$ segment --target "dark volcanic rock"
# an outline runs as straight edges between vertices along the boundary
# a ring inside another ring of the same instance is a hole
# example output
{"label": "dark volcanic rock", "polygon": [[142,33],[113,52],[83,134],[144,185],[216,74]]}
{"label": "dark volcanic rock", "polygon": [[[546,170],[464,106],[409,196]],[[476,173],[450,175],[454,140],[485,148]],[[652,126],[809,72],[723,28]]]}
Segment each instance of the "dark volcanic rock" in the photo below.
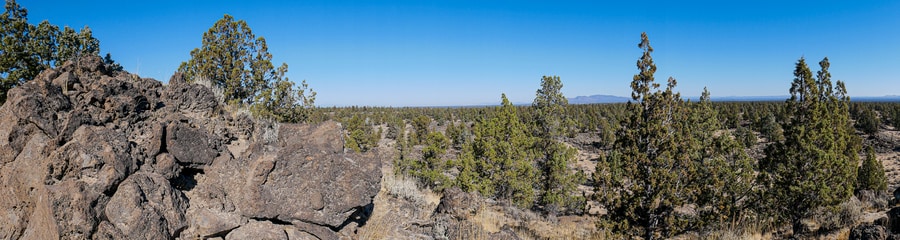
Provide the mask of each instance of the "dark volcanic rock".
{"label": "dark volcanic rock", "polygon": [[222,146],[221,141],[216,136],[212,136],[205,131],[196,128],[192,128],[180,122],[174,122],[169,124],[165,131],[165,143],[166,149],[175,159],[179,163],[196,167],[210,164],[219,154],[222,150]]}
{"label": "dark volcanic rock", "polygon": [[887,235],[883,226],[872,224],[863,224],[852,228],[848,239],[869,240],[883,240],[887,239]]}
{"label": "dark volcanic rock", "polygon": [[890,232],[895,233],[900,233],[900,207],[896,207],[891,209],[887,212],[888,220],[888,226],[886,226]]}
{"label": "dark volcanic rock", "polygon": [[278,124],[257,120],[244,113],[227,111],[216,92],[205,86],[187,83],[179,73],[167,85],[124,72],[109,72],[98,57],[89,57],[44,71],[34,79],[9,91],[7,101],[0,109],[0,239],[168,239],[179,238],[280,239],[337,238],[337,232],[352,222],[364,221],[373,198],[380,188],[380,157],[377,153],[357,154],[344,152],[340,123],[328,122],[317,125]]}

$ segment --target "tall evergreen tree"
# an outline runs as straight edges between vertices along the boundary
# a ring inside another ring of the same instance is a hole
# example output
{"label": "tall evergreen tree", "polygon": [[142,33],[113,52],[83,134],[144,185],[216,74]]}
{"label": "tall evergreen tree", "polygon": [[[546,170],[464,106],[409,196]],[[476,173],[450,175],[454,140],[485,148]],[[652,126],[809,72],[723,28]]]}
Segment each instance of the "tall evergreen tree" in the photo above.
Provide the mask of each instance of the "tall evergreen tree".
{"label": "tall evergreen tree", "polygon": [[566,112],[568,101],[561,92],[563,84],[558,76],[543,76],[541,82],[541,88],[537,90],[532,106],[534,110],[535,135],[537,139],[536,149],[542,157],[541,168],[544,178],[541,193],[541,201],[547,211],[554,215],[561,210],[573,211],[581,209],[584,202],[584,198],[577,193],[577,187],[583,180],[583,175],[573,173],[569,168],[569,163],[575,160],[576,150],[566,145],[562,141],[564,134],[572,125]]}
{"label": "tall evergreen tree", "polygon": [[676,124],[680,117],[682,101],[679,94],[672,90],[678,84],[674,78],[669,78],[666,90],[659,90],[659,84],[654,81],[654,75],[656,68],[651,55],[653,51],[646,33],[642,33],[639,46],[643,51],[643,56],[636,62],[640,72],[634,76],[631,84],[632,90],[632,100],[627,105],[629,115],[623,122],[611,153],[597,170],[602,173],[595,177],[601,189],[596,192],[606,193],[599,198],[609,210],[608,218],[616,223],[616,228],[624,233],[650,239],[669,237],[679,232],[674,213],[675,208],[684,204],[689,197],[683,196],[685,187],[689,184],[690,159],[680,155],[679,130]]}
{"label": "tall evergreen tree", "polygon": [[685,150],[694,158],[696,177],[693,191],[698,194],[696,202],[700,216],[699,227],[705,227],[709,229],[720,229],[730,227],[734,227],[751,207],[754,190],[754,161],[745,153],[744,149],[720,123],[717,117],[717,112],[712,106],[708,90],[704,88],[700,101],[691,108],[691,116],[687,124],[691,126],[683,136],[693,136],[685,141],[692,144]]}
{"label": "tall evergreen tree", "polygon": [[796,234],[801,234],[802,228],[801,220],[820,207],[835,206],[848,199],[852,193],[856,176],[856,167],[858,163],[859,139],[854,134],[849,116],[848,105],[849,99],[843,82],[838,81],[836,86],[832,85],[828,70],[830,65],[827,58],[820,62],[821,69],[815,78],[802,57],[796,64],[793,81],[790,90],[791,96],[784,105],[788,118],[783,124],[785,140],[772,143],[766,150],[766,157],[760,161],[760,180],[768,189],[768,196],[773,202],[770,206],[773,214],[780,219],[790,221]]}

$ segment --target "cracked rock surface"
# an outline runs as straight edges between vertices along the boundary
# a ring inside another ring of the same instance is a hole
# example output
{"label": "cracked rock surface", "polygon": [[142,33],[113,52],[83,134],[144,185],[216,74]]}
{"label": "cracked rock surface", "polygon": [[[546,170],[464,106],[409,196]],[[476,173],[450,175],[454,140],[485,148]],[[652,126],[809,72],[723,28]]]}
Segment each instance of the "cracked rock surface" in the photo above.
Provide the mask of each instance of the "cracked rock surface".
{"label": "cracked rock surface", "polygon": [[372,200],[380,188],[382,156],[375,152],[361,154],[344,152],[340,123],[328,122],[314,125],[274,123],[255,119],[245,113],[230,111],[208,87],[186,83],[178,73],[166,84],[123,72],[109,72],[99,58],[82,58],[57,68],[44,71],[33,80],[9,91],[8,100],[0,110],[0,239],[184,239],[207,238],[242,239],[343,239],[365,220],[372,209]]}

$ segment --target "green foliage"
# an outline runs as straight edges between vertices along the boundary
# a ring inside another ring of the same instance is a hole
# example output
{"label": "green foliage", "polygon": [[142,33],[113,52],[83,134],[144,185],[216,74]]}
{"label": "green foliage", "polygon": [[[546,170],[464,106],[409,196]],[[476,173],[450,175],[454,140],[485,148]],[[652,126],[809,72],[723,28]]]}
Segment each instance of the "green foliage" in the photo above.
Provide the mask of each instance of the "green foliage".
{"label": "green foliage", "polygon": [[[691,105],[691,116],[687,123],[690,127],[682,128],[689,131],[683,134],[692,137],[683,141],[689,144],[686,151],[696,160],[693,170],[697,171],[695,183],[688,186],[685,191],[688,196],[692,195],[689,191],[699,193],[696,203],[700,217],[696,225],[709,230],[725,228],[741,222],[750,211],[752,199],[755,195],[754,166],[755,162],[745,153],[742,145],[730,136],[717,119],[717,112],[712,106],[709,93],[705,87],[699,103]],[[755,134],[753,138],[755,144]]]}
{"label": "green foliage", "polygon": [[754,146],[757,142],[757,137],[756,135],[750,128],[742,126],[738,126],[736,130],[735,131],[735,137],[743,147],[748,148],[750,148]]}
{"label": "green foliage", "polygon": [[575,172],[569,167],[569,163],[574,161],[577,151],[561,142],[552,142],[542,151],[551,155],[545,157],[544,162],[541,166],[544,180],[541,195],[541,201],[545,210],[552,214],[559,212],[581,213],[584,209],[585,200],[578,190],[578,185],[586,180],[582,171]]}
{"label": "green foliage", "polygon": [[883,165],[877,160],[875,152],[872,146],[868,146],[866,152],[866,158],[859,168],[858,173],[856,191],[870,190],[882,192],[887,190],[887,182]]}
{"label": "green foliage", "polygon": [[430,132],[426,137],[425,146],[422,150],[423,160],[421,161],[422,165],[412,171],[416,174],[413,174],[424,181],[427,186],[439,191],[451,184],[450,180],[443,172],[447,170],[446,161],[442,157],[447,151],[451,142],[440,132]]}
{"label": "green foliage", "polygon": [[893,125],[895,130],[900,130],[900,106],[895,106],[893,109],[891,117],[892,127]]}
{"label": "green foliage", "polygon": [[[45,69],[61,65],[66,61],[82,56],[94,55],[99,57],[99,41],[92,36],[91,29],[86,26],[79,32],[66,26],[61,33],[59,27],[51,24],[46,20],[35,26],[28,23],[27,18],[27,10],[12,0],[7,0],[4,6],[4,11],[0,16],[0,69],[0,104],[5,103],[8,90],[32,79]],[[114,68],[110,70],[121,70],[121,68]]]}
{"label": "green foliage", "polygon": [[[258,96],[259,101],[255,104],[251,106],[251,112],[258,116],[273,118],[280,122],[309,122],[310,116],[314,114],[314,104],[316,93],[310,89],[308,95],[306,92],[309,88],[305,80],[302,81],[299,87],[294,88],[294,83],[285,78],[275,82],[272,88],[263,89]],[[286,65],[281,66],[286,68]]]}
{"label": "green foliage", "polygon": [[428,133],[428,130],[432,120],[430,117],[424,115],[420,115],[412,119],[412,124],[414,132],[414,138],[412,138],[414,143],[418,144],[422,142]]}
{"label": "green foliage", "polygon": [[[95,55],[99,56],[99,41],[92,37],[92,32],[90,28],[86,26],[79,32],[77,32],[73,29],[67,26],[66,25],[58,38],[58,55],[59,59],[75,59],[80,56],[89,55]],[[62,64],[62,62],[57,62],[58,66]]]}
{"label": "green foliage", "polygon": [[398,141],[402,140],[401,136],[405,130],[405,126],[406,126],[403,120],[399,118],[392,118],[386,122],[387,124],[388,129],[385,137],[388,139],[393,139]]}
{"label": "green foliage", "polygon": [[262,117],[273,118],[279,121],[296,122],[307,121],[314,108],[315,92],[308,88],[305,79],[298,87],[283,75],[288,71],[287,63],[275,68],[271,60],[273,56],[269,53],[265,38],[254,35],[245,21],[236,19],[226,14],[211,27],[202,37],[202,46],[191,51],[191,59],[180,64],[179,69],[188,81],[194,82],[204,79],[223,89],[225,101],[232,104],[249,105],[253,113]]}
{"label": "green foliage", "polygon": [[467,127],[466,128],[465,123],[460,123],[458,124],[451,121],[447,126],[446,133],[447,131],[447,135],[451,141],[451,145],[455,150],[461,150],[464,145],[470,140],[471,134]]}
{"label": "green foliage", "polygon": [[683,154],[680,136],[671,133],[682,132],[678,123],[683,116],[681,95],[672,91],[677,83],[674,78],[669,78],[666,90],[659,90],[659,84],[654,82],[654,75],[656,68],[651,56],[652,48],[646,33],[642,33],[639,47],[643,50],[643,54],[636,64],[640,72],[635,75],[631,84],[633,101],[628,104],[629,116],[623,121],[611,154],[598,167],[598,171],[610,175],[594,177],[599,180],[597,192],[601,194],[599,199],[609,210],[608,218],[618,226],[617,231],[647,239],[670,237],[680,231],[679,223],[674,213],[674,209],[693,197],[685,195],[682,188],[691,182],[690,159]]}
{"label": "green foliage", "polygon": [[541,80],[541,88],[536,91],[536,95],[532,105],[534,112],[534,122],[536,127],[535,136],[545,140],[558,140],[565,136],[565,131],[570,128],[571,123],[567,117],[566,106],[568,105],[568,101],[561,91],[563,84],[558,76],[543,76]]}
{"label": "green foliage", "polygon": [[502,106],[495,108],[495,112],[486,119],[478,120],[473,127],[474,138],[470,144],[465,145],[459,157],[458,167],[460,171],[455,183],[465,191],[476,191],[485,196],[509,201],[522,208],[529,208],[535,203],[536,197],[535,189],[537,185],[539,173],[534,165],[534,155],[531,150],[536,140],[530,135],[526,125],[519,119],[516,108],[509,101],[504,94],[502,98]]}
{"label": "green foliage", "polygon": [[532,105],[534,112],[535,137],[537,137],[536,152],[543,154],[540,166],[543,177],[540,200],[549,213],[554,214],[560,211],[570,211],[577,212],[583,209],[584,199],[577,192],[577,187],[584,179],[583,175],[574,174],[569,168],[569,163],[575,161],[576,150],[560,142],[572,125],[571,121],[567,117],[566,111],[568,102],[565,96],[561,93],[562,83],[558,76],[543,76],[541,82],[541,88],[536,91],[536,95]]}
{"label": "green foliage", "polygon": [[774,116],[770,114],[762,119],[760,125],[759,130],[762,136],[769,142],[776,142],[784,140],[784,133],[782,128],[780,124],[776,120]]}
{"label": "green foliage", "polygon": [[401,155],[396,164],[399,170],[398,172],[408,176],[412,176],[420,180],[424,185],[437,191],[441,190],[452,185],[453,183],[448,176],[444,174],[449,167],[443,156],[447,151],[450,145],[450,141],[441,132],[430,132],[424,138],[425,145],[422,150],[422,159],[416,159],[403,155],[409,152],[409,142],[405,141],[399,141]]}
{"label": "green foliage", "polygon": [[345,147],[357,152],[365,152],[377,146],[378,141],[380,138],[380,134],[374,131],[372,127],[366,124],[366,120],[358,115],[355,115],[348,120],[344,122],[347,135],[345,139]]}
{"label": "green foliage", "polygon": [[863,132],[870,135],[876,133],[878,129],[880,123],[876,114],[872,109],[866,106],[862,105],[853,105],[856,106],[856,111],[853,111],[855,116],[854,117],[856,120],[855,126]]}
{"label": "green foliage", "polygon": [[773,200],[768,206],[771,214],[781,220],[791,221],[795,233],[799,234],[802,230],[801,219],[808,217],[811,212],[822,207],[833,207],[848,199],[852,193],[854,186],[860,141],[854,133],[849,116],[848,101],[844,83],[838,80],[836,87],[832,85],[828,69],[830,65],[827,58],[820,62],[821,69],[815,79],[802,57],[796,64],[793,81],[790,90],[791,96],[783,106],[788,117],[783,124],[785,140],[773,143],[766,150],[766,157],[760,161],[760,179],[768,189],[767,198]]}
{"label": "green foliage", "polygon": [[103,61],[104,65],[106,65],[106,68],[111,71],[117,72],[118,71],[123,71],[123,67],[119,64],[115,62],[112,58],[110,53],[108,53],[104,56]]}

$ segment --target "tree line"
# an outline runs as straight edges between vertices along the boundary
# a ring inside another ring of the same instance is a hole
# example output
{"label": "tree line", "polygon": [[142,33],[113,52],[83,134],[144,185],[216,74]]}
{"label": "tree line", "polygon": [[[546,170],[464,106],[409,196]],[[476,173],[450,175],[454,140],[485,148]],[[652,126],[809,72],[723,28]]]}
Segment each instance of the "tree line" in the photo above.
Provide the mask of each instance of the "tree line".
{"label": "tree line", "polygon": [[[395,162],[398,173],[418,178],[423,186],[438,190],[453,187],[549,214],[583,214],[585,200],[596,200],[609,211],[599,219],[607,237],[637,236],[647,239],[667,238],[691,231],[708,232],[720,229],[732,229],[752,223],[775,227],[787,224],[795,235],[807,234],[801,221],[817,214],[837,214],[839,206],[855,194],[886,192],[884,170],[870,145],[864,152],[861,135],[871,135],[883,125],[896,125],[900,120],[900,103],[851,103],[845,82],[831,80],[829,58],[819,60],[819,70],[813,74],[803,57],[797,61],[789,90],[791,97],[783,102],[712,102],[706,88],[698,102],[683,99],[677,89],[677,80],[669,77],[664,85],[657,83],[649,36],[642,34],[639,47],[643,52],[637,63],[638,72],[631,81],[632,101],[622,104],[568,105],[560,91],[562,84],[558,76],[544,76],[531,106],[513,106],[503,94],[500,106],[471,108],[399,108],[357,107],[320,109],[333,119],[365,117],[371,125],[386,127],[386,138],[397,139],[399,154]],[[573,166],[575,149],[570,146],[576,134],[593,134],[598,140],[592,144],[604,157],[597,159],[594,174],[588,176]],[[587,199],[576,189],[578,185],[594,186],[595,194]],[[416,145],[422,146],[419,155],[414,154]],[[751,156],[755,147],[760,152]]]}

